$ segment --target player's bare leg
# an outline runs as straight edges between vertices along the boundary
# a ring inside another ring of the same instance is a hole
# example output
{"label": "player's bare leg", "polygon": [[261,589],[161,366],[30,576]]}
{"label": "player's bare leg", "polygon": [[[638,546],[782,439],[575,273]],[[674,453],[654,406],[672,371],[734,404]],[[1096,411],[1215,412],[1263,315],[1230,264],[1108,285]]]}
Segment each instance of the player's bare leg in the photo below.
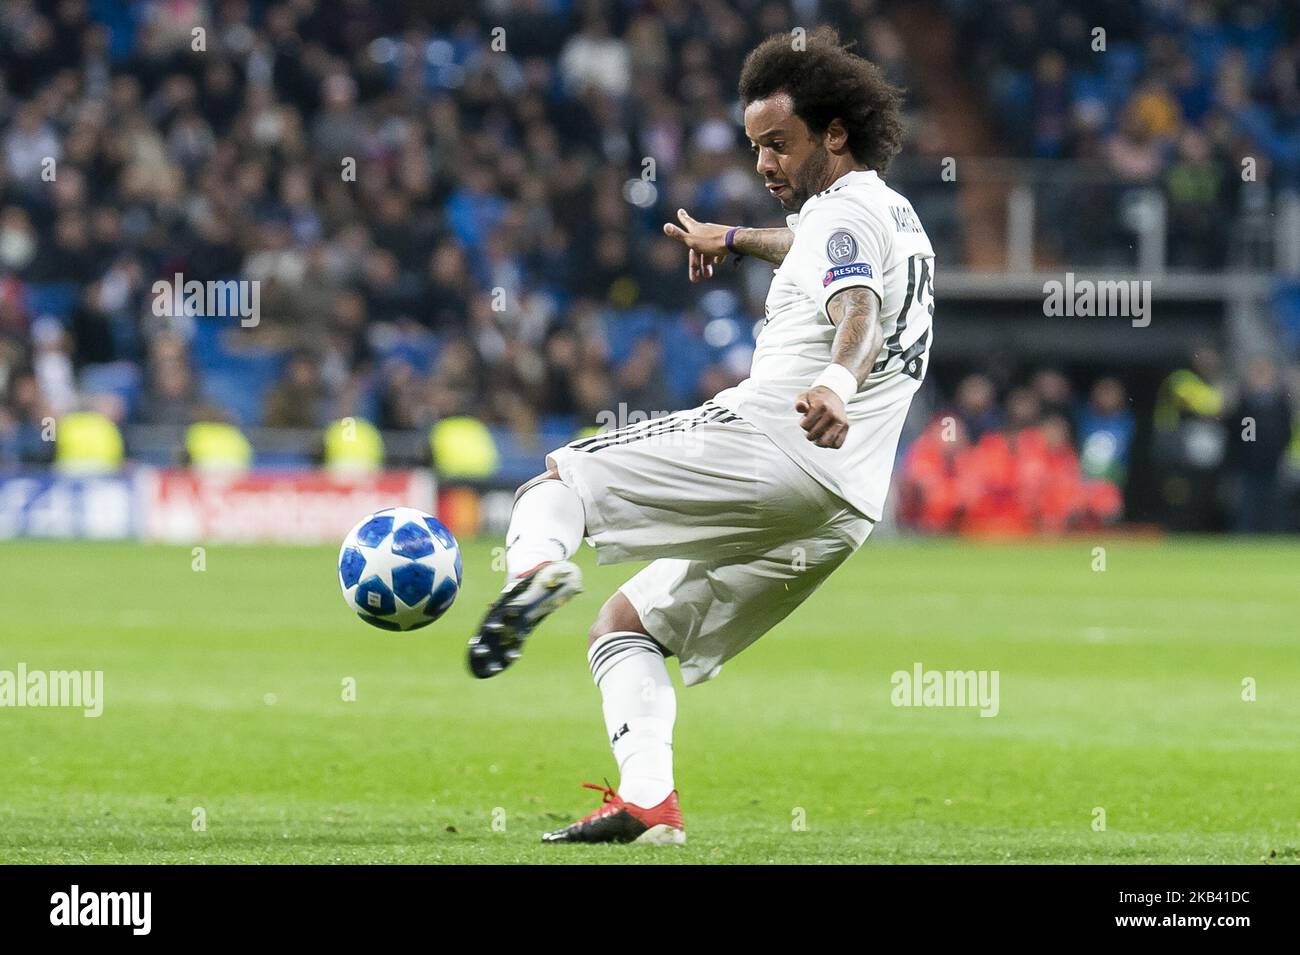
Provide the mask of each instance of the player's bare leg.
{"label": "player's bare leg", "polygon": [[527,482],[518,490],[507,536],[505,587],[490,607],[469,645],[468,660],[471,673],[483,679],[500,673],[521,655],[524,642],[539,623],[583,589],[580,569],[567,559],[575,553],[583,537],[585,522],[583,505],[576,492],[559,480],[559,474],[552,470]]}
{"label": "player's bare leg", "polygon": [[621,592],[616,592],[603,606],[589,633],[588,659],[596,683],[601,692],[606,729],[620,773],[618,788],[584,784],[605,794],[602,806],[579,822],[544,835],[543,842],[640,842],[660,844],[684,844],[685,833],[673,777],[672,736],[676,713],[675,692],[668,674],[663,650],[647,633],[634,607]]}

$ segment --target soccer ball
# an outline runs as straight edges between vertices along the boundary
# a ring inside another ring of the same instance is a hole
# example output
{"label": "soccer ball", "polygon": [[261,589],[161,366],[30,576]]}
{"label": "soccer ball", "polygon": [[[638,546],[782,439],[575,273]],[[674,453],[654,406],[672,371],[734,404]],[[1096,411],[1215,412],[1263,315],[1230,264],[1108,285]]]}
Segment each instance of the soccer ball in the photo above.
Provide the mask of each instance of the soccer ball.
{"label": "soccer ball", "polygon": [[444,525],[433,516],[409,507],[388,507],[366,517],[353,528],[343,542],[338,561],[340,582],[347,606],[370,625],[393,631],[413,630],[434,622],[450,608],[458,594],[462,576],[462,560],[457,541]]}

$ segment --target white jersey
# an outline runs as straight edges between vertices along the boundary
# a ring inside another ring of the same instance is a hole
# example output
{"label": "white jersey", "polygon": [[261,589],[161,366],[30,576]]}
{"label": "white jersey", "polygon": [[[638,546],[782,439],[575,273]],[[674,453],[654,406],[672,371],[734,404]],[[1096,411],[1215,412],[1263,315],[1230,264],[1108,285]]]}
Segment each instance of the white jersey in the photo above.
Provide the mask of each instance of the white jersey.
{"label": "white jersey", "polygon": [[[906,410],[927,369],[932,332],[934,252],[909,201],[884,183],[874,171],[851,171],[805,202],[799,214],[787,217],[794,234],[793,245],[772,279],[749,379],[717,395],[714,401],[752,422],[809,474],[867,518],[880,520]],[[794,409],[796,399],[832,360],[831,349],[836,330],[827,315],[826,305],[837,292],[856,287],[867,287],[879,295],[885,344],[866,381],[847,405],[849,429],[841,449],[817,448],[798,424],[802,416]]]}

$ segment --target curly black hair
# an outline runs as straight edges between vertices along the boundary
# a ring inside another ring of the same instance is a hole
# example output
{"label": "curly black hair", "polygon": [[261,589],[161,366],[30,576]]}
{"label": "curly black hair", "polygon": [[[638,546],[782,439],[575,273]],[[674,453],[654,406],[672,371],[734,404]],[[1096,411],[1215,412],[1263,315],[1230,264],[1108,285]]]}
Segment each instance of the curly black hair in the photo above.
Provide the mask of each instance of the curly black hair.
{"label": "curly black hair", "polygon": [[839,117],[848,132],[848,148],[857,161],[882,174],[901,147],[903,136],[901,113],[903,91],[888,82],[879,67],[849,51],[833,28],[823,27],[803,37],[783,32],[769,37],[748,54],[741,71],[739,91],[744,106],[784,91],[793,99],[794,112],[816,136],[825,132],[833,120]]}

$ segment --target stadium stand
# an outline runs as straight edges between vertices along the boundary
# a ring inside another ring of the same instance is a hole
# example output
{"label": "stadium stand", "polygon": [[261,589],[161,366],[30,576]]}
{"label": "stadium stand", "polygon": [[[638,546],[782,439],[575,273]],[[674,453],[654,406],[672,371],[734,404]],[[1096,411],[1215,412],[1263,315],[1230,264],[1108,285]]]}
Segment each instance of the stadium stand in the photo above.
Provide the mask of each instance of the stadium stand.
{"label": "stadium stand", "polygon": [[[1245,340],[1273,357],[1273,375],[1247,376],[1250,354],[1236,354],[1221,371],[1226,409],[1252,381],[1292,395],[1300,344],[1300,16],[1290,3],[969,2],[616,3],[522,0],[401,7],[375,3],[14,0],[0,14],[0,467],[43,467],[54,457],[41,422],[93,407],[122,431],[130,460],[175,465],[184,427],[209,422],[243,430],[259,468],[319,464],[329,423],[351,418],[374,426],[389,464],[438,464],[439,428],[482,422],[459,474],[506,484],[536,472],[543,451],[624,408],[652,415],[696,403],[746,375],[767,278],[759,262],[726,269],[706,288],[688,284],[680,249],[658,230],[682,206],[704,221],[779,223],[753,173],[733,101],[740,56],[760,37],[812,20],[834,23],[909,91],[909,140],[896,172],[939,250],[937,369],[908,437],[929,432],[981,359],[962,350],[962,333],[987,340],[975,300],[960,297],[989,264],[1031,276],[1046,267],[1146,265],[1154,247],[1159,270],[1268,276],[1269,300]],[[1024,428],[1061,453],[1051,466],[1124,492],[1124,509],[1106,492],[1083,507],[1043,505],[1015,526],[1055,528],[1164,512],[1159,464],[1129,453],[1152,430],[1157,386],[1187,358],[1181,330],[1136,370],[1086,344],[1080,358],[1015,335],[984,372],[992,417],[1006,417],[1020,391],[1037,396]],[[261,314],[252,326],[201,305],[176,311],[156,285],[180,274],[198,282],[257,281]],[[941,159],[988,146],[994,172],[948,182],[933,173]],[[925,527],[953,529],[916,500],[927,480],[915,474],[907,499]],[[1221,340],[1234,327],[1226,292],[1209,320]],[[1189,526],[1231,526],[1211,501]],[[1029,239],[1016,245],[1015,209],[1030,210]],[[944,312],[944,275],[959,277],[952,311]],[[1060,372],[1054,397],[1033,384],[1043,372]],[[942,465],[919,440],[909,460]],[[484,42],[491,24],[504,29],[502,50]],[[1154,194],[1158,226],[1144,226]],[[912,55],[929,30],[935,47]],[[961,83],[962,100],[936,94]],[[1188,304],[1187,330],[1204,317]]]}

